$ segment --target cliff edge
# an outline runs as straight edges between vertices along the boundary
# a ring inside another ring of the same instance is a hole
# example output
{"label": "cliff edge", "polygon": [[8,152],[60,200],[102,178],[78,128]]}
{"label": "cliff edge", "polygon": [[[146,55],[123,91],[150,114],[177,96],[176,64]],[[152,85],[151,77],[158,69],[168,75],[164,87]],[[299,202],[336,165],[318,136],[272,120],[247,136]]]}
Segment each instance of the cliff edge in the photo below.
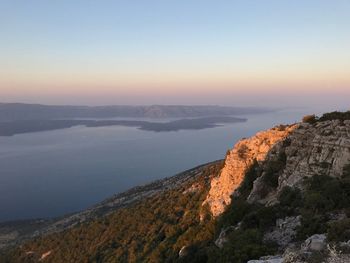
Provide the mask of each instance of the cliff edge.
{"label": "cliff edge", "polygon": [[268,154],[271,150],[274,147],[288,136],[296,129],[298,125],[283,126],[281,125],[268,130],[259,132],[254,137],[243,139],[236,143],[233,149],[227,152],[223,169],[219,175],[212,179],[210,190],[206,199],[203,204],[204,205],[208,204],[211,212],[215,216],[217,216],[224,212],[226,206],[231,203],[231,196],[239,186],[243,180],[247,171],[255,161],[262,162],[266,160]]}

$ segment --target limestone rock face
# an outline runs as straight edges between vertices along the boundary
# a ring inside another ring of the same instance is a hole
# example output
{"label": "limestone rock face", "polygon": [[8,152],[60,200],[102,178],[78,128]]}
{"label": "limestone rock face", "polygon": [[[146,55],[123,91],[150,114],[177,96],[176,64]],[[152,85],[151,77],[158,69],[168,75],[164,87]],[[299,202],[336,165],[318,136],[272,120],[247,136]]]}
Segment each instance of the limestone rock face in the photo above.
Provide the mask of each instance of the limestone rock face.
{"label": "limestone rock face", "polygon": [[[262,189],[267,189],[263,179],[264,172],[262,172],[262,176],[256,179],[253,185],[253,188],[248,198],[248,202],[257,202],[268,205],[276,203],[278,194],[285,186],[290,186],[303,188],[302,182],[305,177],[311,177],[315,175],[327,175],[333,177],[341,177],[345,166],[350,164],[350,121],[346,121],[342,122],[338,120],[320,122],[313,125],[305,123],[302,123],[288,135],[283,144],[278,144],[266,155],[265,162],[267,165],[275,160],[277,156],[283,154],[285,157],[285,165],[283,170],[281,170],[278,179],[278,188],[269,190],[268,196],[264,197]],[[264,164],[261,169],[264,170]]]}
{"label": "limestone rock face", "polygon": [[286,167],[279,179],[279,190],[286,186],[298,186],[299,182],[305,177],[311,177],[318,174],[323,174],[334,177],[338,177],[342,175],[343,171],[345,165],[350,164],[350,121],[345,121],[342,123],[338,120],[320,122],[314,125],[306,124],[302,124],[288,137],[290,140],[290,145],[285,149],[286,157]]}
{"label": "limestone rock face", "polygon": [[231,196],[239,186],[243,179],[247,170],[248,170],[255,160],[261,162],[265,160],[267,154],[275,144],[283,140],[298,126],[293,125],[291,126],[282,126],[273,128],[269,130],[263,131],[250,138],[241,140],[236,144],[232,150],[228,151],[223,169],[220,174],[211,180],[211,187],[207,197],[203,204],[203,205],[208,204],[213,216],[218,216],[223,212],[225,208],[231,201]]}

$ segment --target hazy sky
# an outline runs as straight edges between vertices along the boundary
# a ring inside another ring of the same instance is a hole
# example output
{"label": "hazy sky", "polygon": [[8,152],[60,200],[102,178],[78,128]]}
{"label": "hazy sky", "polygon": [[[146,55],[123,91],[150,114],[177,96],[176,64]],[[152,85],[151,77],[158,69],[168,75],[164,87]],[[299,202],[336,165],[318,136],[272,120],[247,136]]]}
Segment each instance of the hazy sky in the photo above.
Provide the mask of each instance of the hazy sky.
{"label": "hazy sky", "polygon": [[254,104],[289,103],[295,100],[301,104],[325,103],[346,105],[350,98],[350,1],[340,0],[247,1],[181,0],[127,0],[123,1],[53,0],[32,1],[28,0],[0,0],[0,101],[18,101],[65,104],[151,104],[155,103],[212,104]]}

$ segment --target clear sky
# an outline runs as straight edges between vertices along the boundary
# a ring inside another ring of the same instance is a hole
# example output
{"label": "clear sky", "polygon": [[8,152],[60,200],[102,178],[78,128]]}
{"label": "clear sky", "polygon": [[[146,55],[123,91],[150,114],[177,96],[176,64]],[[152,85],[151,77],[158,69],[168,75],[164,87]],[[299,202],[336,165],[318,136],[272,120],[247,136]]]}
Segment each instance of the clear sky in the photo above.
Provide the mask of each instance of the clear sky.
{"label": "clear sky", "polygon": [[274,0],[241,1],[187,0],[127,0],[123,1],[55,0],[0,0],[0,101],[38,102],[52,104],[224,104],[268,104],[279,101],[283,104],[299,98],[297,102],[314,103],[314,98],[319,97],[322,102],[346,104],[350,99],[350,0],[296,0],[290,1]]}

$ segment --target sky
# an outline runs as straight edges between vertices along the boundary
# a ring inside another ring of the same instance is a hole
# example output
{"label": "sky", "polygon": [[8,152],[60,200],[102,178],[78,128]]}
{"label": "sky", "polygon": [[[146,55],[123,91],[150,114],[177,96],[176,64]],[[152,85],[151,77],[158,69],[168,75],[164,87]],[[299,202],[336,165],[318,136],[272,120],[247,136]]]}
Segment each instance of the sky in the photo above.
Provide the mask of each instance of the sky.
{"label": "sky", "polygon": [[129,0],[121,1],[57,0],[43,1],[27,0],[0,0],[0,102],[24,102],[54,104],[80,104],[91,105],[114,104],[211,104],[234,105],[325,105],[347,107],[350,95],[350,0],[296,0],[292,1],[270,0],[231,1],[197,0]]}

